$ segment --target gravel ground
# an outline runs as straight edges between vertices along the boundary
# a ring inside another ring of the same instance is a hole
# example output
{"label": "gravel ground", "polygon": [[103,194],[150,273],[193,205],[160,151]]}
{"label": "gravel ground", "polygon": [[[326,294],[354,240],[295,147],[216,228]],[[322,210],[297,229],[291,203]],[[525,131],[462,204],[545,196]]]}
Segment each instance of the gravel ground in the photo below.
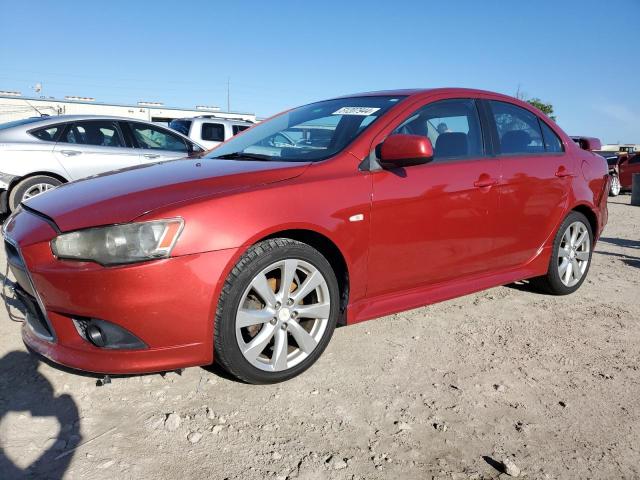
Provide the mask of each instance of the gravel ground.
{"label": "gravel ground", "polygon": [[528,290],[526,285],[495,288],[485,292],[337,330],[326,352],[312,369],[289,383],[270,386],[251,386],[234,381],[215,368],[190,368],[181,373],[114,378],[110,384],[96,387],[96,378],[58,369],[28,355],[18,333],[20,325],[9,321],[5,311],[0,316],[0,478],[35,476],[93,479],[189,478],[270,479],[431,479],[486,479],[518,474],[526,478],[640,478],[640,381],[638,375],[640,351],[640,207],[630,206],[628,194],[610,201],[610,222],[596,251],[587,281],[577,293],[567,297],[551,297]]}

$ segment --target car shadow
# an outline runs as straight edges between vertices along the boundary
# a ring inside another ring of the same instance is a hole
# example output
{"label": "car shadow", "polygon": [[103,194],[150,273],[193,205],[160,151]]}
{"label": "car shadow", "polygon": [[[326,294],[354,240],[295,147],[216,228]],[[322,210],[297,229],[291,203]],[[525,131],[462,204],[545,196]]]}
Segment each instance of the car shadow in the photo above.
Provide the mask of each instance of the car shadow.
{"label": "car shadow", "polygon": [[631,256],[629,255],[610,252],[597,251],[593,253],[601,255],[611,256],[621,258],[622,262],[629,266],[633,267],[640,268],[640,258]]}
{"label": "car shadow", "polygon": [[[77,406],[72,397],[67,394],[56,396],[52,384],[38,371],[39,359],[23,351],[12,351],[0,359],[0,423],[10,412],[27,413],[34,417],[54,417],[60,425],[60,431],[56,439],[48,442],[48,448],[30,465],[25,468],[21,468],[15,464],[2,446],[0,446],[0,475],[3,479],[32,478],[41,478],[62,479],[70,464],[76,448],[82,440],[80,429],[80,420]],[[0,445],[7,445],[11,443],[11,438],[0,438]]]}
{"label": "car shadow", "polygon": [[502,285],[505,287],[524,292],[542,295],[548,295],[548,293],[541,288],[534,282],[530,280],[523,280],[515,282],[510,284]]}
{"label": "car shadow", "polygon": [[[627,248],[640,249],[640,241],[636,240],[626,239],[622,238],[600,237],[599,241],[613,245]],[[597,253],[603,253],[602,251]]]}

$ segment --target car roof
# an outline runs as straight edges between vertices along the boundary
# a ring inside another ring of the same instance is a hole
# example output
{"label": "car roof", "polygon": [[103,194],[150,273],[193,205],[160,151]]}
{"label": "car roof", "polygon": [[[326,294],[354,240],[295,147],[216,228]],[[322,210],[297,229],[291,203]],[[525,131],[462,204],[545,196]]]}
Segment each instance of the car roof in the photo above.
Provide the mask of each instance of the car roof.
{"label": "car roof", "polygon": [[173,120],[182,121],[196,121],[200,120],[205,121],[228,122],[251,125],[255,125],[257,123],[247,120],[243,119],[239,119],[224,117],[220,117],[205,115],[201,116],[177,118]]}
{"label": "car roof", "polygon": [[403,96],[414,97],[428,95],[444,94],[457,95],[467,95],[471,96],[486,95],[512,100],[515,98],[502,94],[485,90],[456,87],[439,87],[437,88],[415,88],[405,89],[385,90],[364,92],[336,97],[334,98],[347,98],[369,96]]}
{"label": "car roof", "polygon": [[155,127],[166,129],[195,144],[204,149],[204,147],[188,137],[166,126],[145,120],[128,117],[101,115],[58,115],[52,116],[41,117],[38,121],[17,125],[2,131],[3,141],[9,141],[16,137],[13,135],[18,135],[22,136],[26,135],[29,131],[51,125],[76,121],[99,120],[125,121],[132,122],[136,122],[151,125]]}
{"label": "car roof", "polygon": [[[42,125],[84,120],[103,120],[126,121],[136,121],[138,122],[156,124],[147,120],[128,117],[102,115],[55,115],[57,116],[41,117]],[[40,122],[33,122],[34,125]]]}

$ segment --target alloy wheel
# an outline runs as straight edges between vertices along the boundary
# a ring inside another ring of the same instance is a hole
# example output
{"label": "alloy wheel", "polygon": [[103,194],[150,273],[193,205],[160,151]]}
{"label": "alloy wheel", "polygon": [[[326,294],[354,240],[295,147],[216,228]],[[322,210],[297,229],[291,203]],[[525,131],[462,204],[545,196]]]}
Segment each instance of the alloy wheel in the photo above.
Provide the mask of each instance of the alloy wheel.
{"label": "alloy wheel", "polygon": [[590,258],[591,238],[587,226],[583,223],[578,221],[570,224],[564,232],[558,251],[558,273],[563,284],[567,287],[572,287],[580,281],[587,269]]}
{"label": "alloy wheel", "polygon": [[256,368],[270,372],[287,370],[297,365],[310,355],[318,345],[327,329],[331,309],[329,289],[326,280],[320,271],[308,262],[298,259],[286,259],[274,263],[265,268],[254,277],[242,295],[236,315],[235,324],[237,343],[245,359]]}
{"label": "alloy wheel", "polygon": [[55,188],[55,185],[47,183],[39,183],[34,185],[27,189],[23,195],[22,200],[23,201],[41,194],[51,189]]}
{"label": "alloy wheel", "polygon": [[618,196],[620,193],[621,189],[621,185],[619,177],[616,175],[612,175],[611,177],[610,192],[610,196]]}

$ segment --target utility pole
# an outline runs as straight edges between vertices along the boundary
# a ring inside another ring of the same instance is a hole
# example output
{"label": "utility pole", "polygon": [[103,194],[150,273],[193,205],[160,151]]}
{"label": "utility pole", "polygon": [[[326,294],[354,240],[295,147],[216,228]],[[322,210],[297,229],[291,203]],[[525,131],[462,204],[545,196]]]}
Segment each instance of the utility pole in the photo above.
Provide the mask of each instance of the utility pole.
{"label": "utility pole", "polygon": [[227,82],[227,112],[230,112],[230,77],[228,77]]}

